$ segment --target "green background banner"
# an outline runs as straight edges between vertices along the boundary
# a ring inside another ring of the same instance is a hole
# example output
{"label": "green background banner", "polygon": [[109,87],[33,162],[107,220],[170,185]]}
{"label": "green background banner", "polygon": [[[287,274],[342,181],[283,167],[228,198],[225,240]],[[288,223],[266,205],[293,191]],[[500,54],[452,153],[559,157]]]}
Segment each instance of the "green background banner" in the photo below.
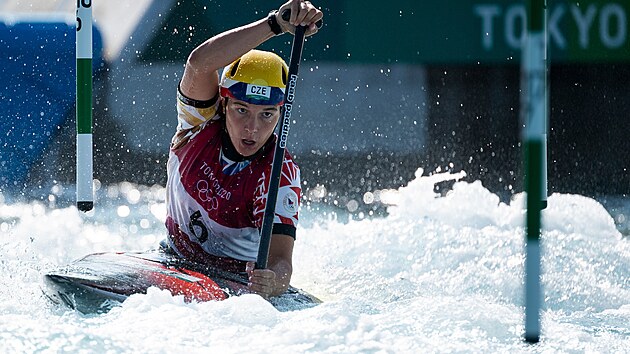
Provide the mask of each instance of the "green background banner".
{"label": "green background banner", "polygon": [[[325,12],[325,29],[310,41],[311,53],[307,59],[367,63],[460,63],[465,64],[508,63],[520,60],[521,43],[526,32],[526,7],[524,1],[501,0],[477,1],[464,0],[432,1],[401,0],[393,3],[377,0],[324,1],[320,4]],[[555,62],[630,62],[630,42],[629,33],[630,1],[587,0],[583,1],[547,1],[547,20],[550,59]],[[237,0],[228,2],[216,1],[182,0],[176,8],[164,17],[164,26],[157,32],[147,48],[141,52],[140,58],[147,61],[164,60],[180,61],[182,53],[186,53],[210,35],[264,16],[270,8],[268,2]],[[282,36],[267,43],[268,47],[277,47],[277,41],[287,41],[288,37]]]}

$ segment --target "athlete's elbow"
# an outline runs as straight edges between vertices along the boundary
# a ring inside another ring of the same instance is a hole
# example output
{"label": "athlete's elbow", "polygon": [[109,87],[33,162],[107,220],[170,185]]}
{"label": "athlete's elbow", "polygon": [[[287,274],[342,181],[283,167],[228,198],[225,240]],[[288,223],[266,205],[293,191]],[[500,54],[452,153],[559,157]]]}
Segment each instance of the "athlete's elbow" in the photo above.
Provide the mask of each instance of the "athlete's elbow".
{"label": "athlete's elbow", "polygon": [[218,69],[211,66],[213,59],[209,53],[211,52],[206,48],[207,43],[194,49],[188,56],[186,64],[188,69],[192,69],[194,73],[201,73],[208,72]]}

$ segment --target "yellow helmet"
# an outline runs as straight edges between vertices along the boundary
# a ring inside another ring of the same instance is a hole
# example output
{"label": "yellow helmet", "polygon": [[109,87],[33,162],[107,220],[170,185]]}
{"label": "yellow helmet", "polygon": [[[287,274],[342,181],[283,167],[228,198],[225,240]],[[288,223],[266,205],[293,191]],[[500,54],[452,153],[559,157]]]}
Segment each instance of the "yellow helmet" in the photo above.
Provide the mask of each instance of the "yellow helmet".
{"label": "yellow helmet", "polygon": [[287,81],[288,71],[287,65],[282,58],[274,53],[255,49],[248,52],[224,68],[221,79],[220,88],[220,94],[224,97],[228,97],[254,104],[261,105],[282,105],[284,102],[284,94]]}

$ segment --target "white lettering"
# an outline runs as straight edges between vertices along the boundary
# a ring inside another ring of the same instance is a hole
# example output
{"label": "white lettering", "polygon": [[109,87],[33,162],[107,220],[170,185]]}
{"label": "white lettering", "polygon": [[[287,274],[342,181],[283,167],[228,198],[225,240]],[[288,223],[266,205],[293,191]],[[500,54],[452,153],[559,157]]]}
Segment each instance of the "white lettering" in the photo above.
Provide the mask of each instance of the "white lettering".
{"label": "white lettering", "polygon": [[499,16],[500,12],[499,6],[495,5],[481,5],[473,7],[476,14],[482,17],[482,44],[485,49],[492,49],[493,45],[493,17]]}
{"label": "white lettering", "polygon": [[[603,7],[600,13],[600,33],[601,39],[604,45],[609,48],[617,48],[623,45],[626,40],[626,16],[623,8],[619,4],[608,4]],[[615,35],[610,33],[610,19],[615,16],[617,26]]]}
{"label": "white lettering", "polygon": [[[524,6],[512,6],[506,11],[505,20],[505,35],[506,41],[508,45],[515,49],[522,48],[523,43],[526,33],[527,29],[526,10]],[[520,20],[520,33],[516,33],[516,22]]]}
{"label": "white lettering", "polygon": [[287,100],[289,103],[293,103],[294,99],[295,92],[295,88],[297,83],[297,75],[292,74],[290,78],[290,79],[287,91]]}
{"label": "white lettering", "polygon": [[574,5],[571,6],[571,13],[572,13],[578,28],[579,40],[580,47],[583,49],[587,49],[589,45],[589,32],[597,11],[594,4],[590,4],[587,8],[585,13],[583,16],[578,6]]}
{"label": "white lettering", "polygon": [[294,100],[295,96],[295,88],[297,83],[298,75],[292,74],[289,79],[288,87],[287,88],[286,101],[284,105],[284,111],[283,118],[279,140],[278,146],[285,149],[290,127],[290,120],[292,108],[292,104]]}
{"label": "white lettering", "polygon": [[218,180],[215,176],[211,168],[207,163],[203,162],[200,168],[202,174],[208,178],[208,181],[203,180],[199,180],[197,183],[198,188],[201,181],[203,181],[205,186],[211,186],[212,188],[206,187],[203,192],[208,196],[211,196],[213,190],[220,197],[230,201],[231,193],[224,189],[220,184]]}
{"label": "white lettering", "polygon": [[[627,7],[625,3],[615,2],[600,2],[590,1],[586,3],[559,3],[547,7],[546,27],[547,31],[547,40],[558,49],[562,50],[573,49],[587,50],[595,45],[610,49],[618,49],[628,45],[629,32]],[[511,49],[517,49],[522,48],[527,34],[527,11],[525,6],[521,4],[516,4],[505,6],[490,4],[481,4],[473,6],[474,15],[480,18],[481,40],[481,47],[487,51],[493,50],[497,47],[506,46]],[[496,42],[503,39],[504,43]]]}
{"label": "white lettering", "polygon": [[291,103],[285,103],[284,106],[284,112],[283,121],[281,126],[281,130],[278,144],[281,148],[285,148],[287,143],[290,126],[290,119],[291,115],[292,105]]}

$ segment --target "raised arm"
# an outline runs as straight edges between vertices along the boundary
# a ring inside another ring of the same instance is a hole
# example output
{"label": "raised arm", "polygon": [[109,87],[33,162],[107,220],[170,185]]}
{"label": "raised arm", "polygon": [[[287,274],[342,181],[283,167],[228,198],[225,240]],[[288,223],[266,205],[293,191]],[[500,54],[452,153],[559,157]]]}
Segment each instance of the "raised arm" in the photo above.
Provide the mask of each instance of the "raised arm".
{"label": "raised arm", "polygon": [[[266,17],[246,25],[226,31],[210,38],[194,49],[188,57],[180,87],[182,93],[189,98],[202,101],[212,99],[218,94],[219,76],[218,70],[232,62],[250,50],[258,46],[275,35]],[[275,16],[276,20],[282,32],[293,32],[296,24],[309,24],[307,35],[311,35],[317,32],[316,22],[322,18],[322,13],[313,6],[310,2],[301,0],[291,0],[282,5]],[[291,17],[288,22],[283,20],[279,14],[286,9],[291,9]]]}

